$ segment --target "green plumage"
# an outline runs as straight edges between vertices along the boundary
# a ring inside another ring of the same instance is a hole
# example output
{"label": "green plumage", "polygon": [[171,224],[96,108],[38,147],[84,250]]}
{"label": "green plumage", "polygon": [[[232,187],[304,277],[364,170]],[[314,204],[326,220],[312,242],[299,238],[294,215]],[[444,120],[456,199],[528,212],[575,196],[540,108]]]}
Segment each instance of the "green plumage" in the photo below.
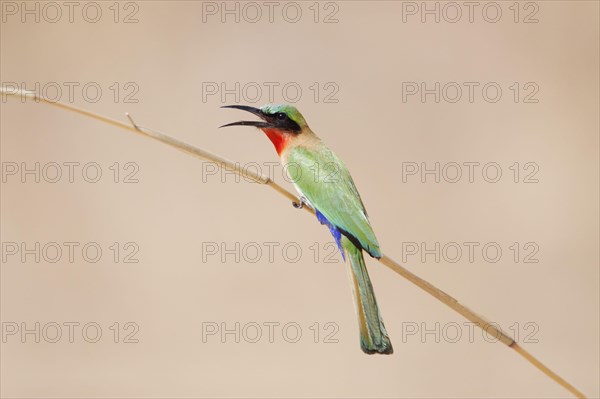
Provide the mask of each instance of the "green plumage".
{"label": "green plumage", "polygon": [[368,274],[361,249],[356,247],[352,242],[345,237],[342,237],[342,245],[350,262],[350,278],[352,286],[353,295],[355,299],[355,308],[359,321],[361,349],[366,353],[371,354],[375,353],[388,354],[393,353],[393,349],[379,311],[372,285]]}
{"label": "green plumage", "polygon": [[359,320],[361,349],[368,354],[376,353],[391,354],[393,350],[380,314],[362,253],[363,249],[374,257],[381,257],[379,244],[369,223],[367,213],[349,171],[341,160],[319,140],[318,142],[310,147],[298,146],[290,149],[287,155],[287,170],[297,189],[312,208],[318,211],[343,234],[341,245],[350,263],[351,281]]}
{"label": "green plumage", "polygon": [[297,147],[290,150],[288,156],[287,168],[296,187],[314,208],[318,209],[328,220],[342,231],[356,239],[362,248],[374,257],[381,257],[379,244],[369,223],[367,213],[349,171],[341,160],[329,149],[324,144],[320,143],[315,148]]}

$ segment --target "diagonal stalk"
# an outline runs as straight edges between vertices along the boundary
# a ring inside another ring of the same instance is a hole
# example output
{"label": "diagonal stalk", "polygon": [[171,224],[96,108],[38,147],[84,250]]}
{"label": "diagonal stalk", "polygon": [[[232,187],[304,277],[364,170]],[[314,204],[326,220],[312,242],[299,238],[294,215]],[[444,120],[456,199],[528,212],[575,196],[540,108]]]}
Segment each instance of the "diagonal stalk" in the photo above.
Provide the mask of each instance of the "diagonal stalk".
{"label": "diagonal stalk", "polygon": [[[102,122],[154,139],[198,158],[212,162],[225,170],[234,172],[252,180],[270,187],[283,196],[293,202],[297,201],[297,197],[268,177],[243,168],[239,165],[226,159],[160,132],[138,126],[128,114],[126,114],[132,124],[127,124],[89,111],[66,104],[50,101],[30,91],[0,87],[0,96],[17,96],[48,104],[89,117]],[[584,394],[551,370],[523,348],[508,334],[501,330],[499,326],[492,323],[460,303],[454,298],[425,280],[412,273],[384,253],[378,261],[425,291],[460,314],[467,319],[474,323],[488,334],[515,351],[554,381],[566,389],[578,398],[585,398]],[[302,208],[314,214],[313,210],[306,206]]]}

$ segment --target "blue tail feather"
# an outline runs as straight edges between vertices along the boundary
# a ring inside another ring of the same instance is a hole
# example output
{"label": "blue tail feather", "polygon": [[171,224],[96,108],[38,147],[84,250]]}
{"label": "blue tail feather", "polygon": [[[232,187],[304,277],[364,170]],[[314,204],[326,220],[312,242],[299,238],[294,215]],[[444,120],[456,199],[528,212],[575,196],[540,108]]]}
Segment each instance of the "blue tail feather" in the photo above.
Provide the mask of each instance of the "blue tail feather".
{"label": "blue tail feather", "polygon": [[328,220],[322,213],[315,209],[316,215],[319,221],[322,225],[326,225],[329,229],[335,240],[337,246],[341,254],[344,261],[345,261],[345,256],[344,251],[342,247],[341,241],[342,237],[341,231],[334,225],[330,222]]}

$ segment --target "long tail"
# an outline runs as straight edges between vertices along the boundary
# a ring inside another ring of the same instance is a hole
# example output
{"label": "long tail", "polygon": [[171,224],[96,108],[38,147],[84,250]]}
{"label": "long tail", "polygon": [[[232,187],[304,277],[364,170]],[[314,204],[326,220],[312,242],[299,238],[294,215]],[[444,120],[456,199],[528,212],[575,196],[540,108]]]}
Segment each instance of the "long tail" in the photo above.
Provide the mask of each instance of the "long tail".
{"label": "long tail", "polygon": [[393,349],[379,311],[372,285],[368,274],[363,256],[362,249],[358,248],[346,237],[342,237],[342,245],[350,261],[350,274],[358,319],[359,320],[361,349],[368,354],[393,354]]}

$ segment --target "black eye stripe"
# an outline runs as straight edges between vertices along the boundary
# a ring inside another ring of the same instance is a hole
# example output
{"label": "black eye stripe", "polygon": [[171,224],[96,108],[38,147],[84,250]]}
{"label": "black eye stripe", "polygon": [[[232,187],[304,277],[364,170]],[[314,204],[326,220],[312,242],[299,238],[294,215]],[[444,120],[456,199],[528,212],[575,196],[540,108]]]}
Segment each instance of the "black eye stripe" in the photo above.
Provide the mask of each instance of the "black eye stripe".
{"label": "black eye stripe", "polygon": [[278,128],[296,133],[301,133],[301,127],[295,121],[290,118],[283,112],[279,112],[271,115],[275,119],[275,123]]}

